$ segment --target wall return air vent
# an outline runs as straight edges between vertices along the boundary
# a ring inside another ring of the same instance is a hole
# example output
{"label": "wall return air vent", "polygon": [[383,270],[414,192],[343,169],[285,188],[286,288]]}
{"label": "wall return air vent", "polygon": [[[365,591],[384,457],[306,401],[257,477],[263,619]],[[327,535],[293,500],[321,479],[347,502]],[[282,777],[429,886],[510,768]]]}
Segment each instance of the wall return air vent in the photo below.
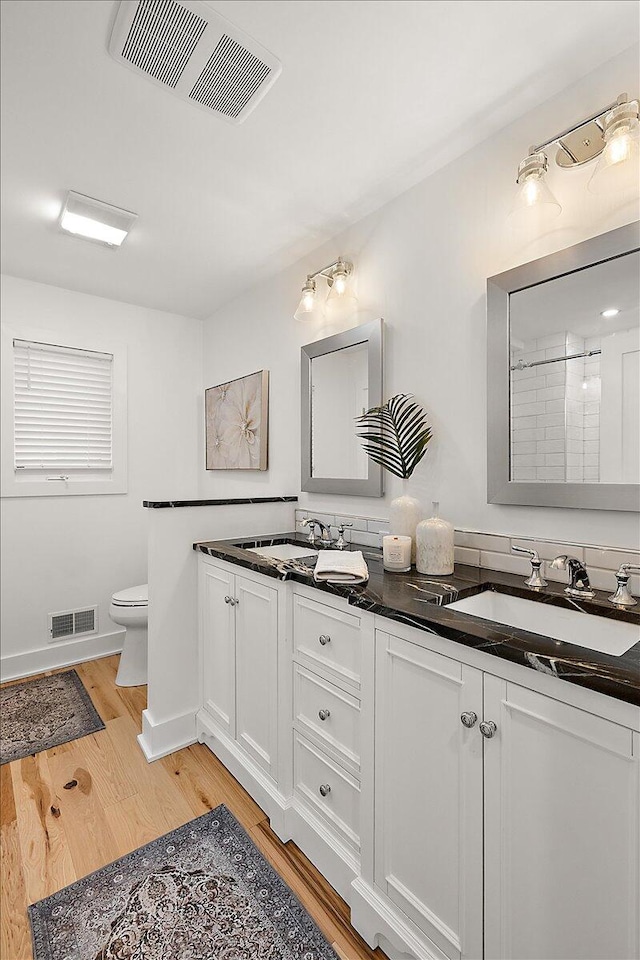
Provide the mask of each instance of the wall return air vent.
{"label": "wall return air vent", "polygon": [[184,100],[235,123],[243,122],[276,80],[282,68],[277,58],[254,40],[235,27],[205,3],[192,0],[121,0],[110,39],[109,52],[119,62]]}
{"label": "wall return air vent", "polygon": [[84,635],[97,632],[98,625],[97,620],[97,605],[92,607],[65,611],[49,614],[49,642],[64,639],[73,636]]}

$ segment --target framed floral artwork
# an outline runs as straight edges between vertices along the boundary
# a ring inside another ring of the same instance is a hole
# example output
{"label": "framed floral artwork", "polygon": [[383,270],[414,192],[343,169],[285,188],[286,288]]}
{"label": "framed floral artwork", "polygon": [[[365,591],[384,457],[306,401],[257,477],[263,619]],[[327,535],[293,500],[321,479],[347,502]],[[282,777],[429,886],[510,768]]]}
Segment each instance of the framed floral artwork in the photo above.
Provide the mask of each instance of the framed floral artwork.
{"label": "framed floral artwork", "polygon": [[262,370],[255,373],[205,390],[206,454],[206,470],[267,470],[268,460],[268,399],[269,371]]}

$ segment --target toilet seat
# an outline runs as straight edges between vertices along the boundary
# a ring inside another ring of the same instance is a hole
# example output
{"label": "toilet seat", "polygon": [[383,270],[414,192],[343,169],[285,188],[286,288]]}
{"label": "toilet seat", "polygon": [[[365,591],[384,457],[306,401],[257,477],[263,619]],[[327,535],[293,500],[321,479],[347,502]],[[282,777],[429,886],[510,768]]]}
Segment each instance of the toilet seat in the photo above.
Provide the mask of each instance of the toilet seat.
{"label": "toilet seat", "polygon": [[115,592],[112,597],[112,605],[119,607],[144,607],[148,606],[148,584],[143,584]]}

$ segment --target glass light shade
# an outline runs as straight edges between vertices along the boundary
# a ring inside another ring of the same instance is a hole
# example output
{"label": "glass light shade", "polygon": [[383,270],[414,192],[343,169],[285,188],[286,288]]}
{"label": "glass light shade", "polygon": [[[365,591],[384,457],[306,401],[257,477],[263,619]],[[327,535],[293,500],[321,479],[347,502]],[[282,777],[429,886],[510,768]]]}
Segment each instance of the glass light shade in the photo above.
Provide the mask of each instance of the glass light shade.
{"label": "glass light shade", "polygon": [[358,309],[358,301],[354,291],[350,275],[345,271],[337,270],[334,276],[325,305],[325,316],[332,321],[340,321],[345,320],[352,316]]}
{"label": "glass light shade", "polygon": [[515,224],[524,225],[530,223],[536,223],[540,226],[555,218],[561,213],[562,207],[546,183],[545,178],[548,163],[546,155],[542,152],[531,154],[520,163],[518,171],[518,190],[513,202],[510,213],[510,217]]}
{"label": "glass light shade", "polygon": [[302,295],[298,306],[294,315],[294,319],[300,322],[311,322],[323,316],[323,308],[320,302],[317,294],[315,282],[312,280],[306,283],[302,289]]}
{"label": "glass light shade", "polygon": [[604,118],[604,134],[605,146],[599,158],[593,174],[588,183],[589,191],[595,193],[614,191],[638,191],[640,184],[640,126],[637,114],[637,102],[623,104],[615,108]]}

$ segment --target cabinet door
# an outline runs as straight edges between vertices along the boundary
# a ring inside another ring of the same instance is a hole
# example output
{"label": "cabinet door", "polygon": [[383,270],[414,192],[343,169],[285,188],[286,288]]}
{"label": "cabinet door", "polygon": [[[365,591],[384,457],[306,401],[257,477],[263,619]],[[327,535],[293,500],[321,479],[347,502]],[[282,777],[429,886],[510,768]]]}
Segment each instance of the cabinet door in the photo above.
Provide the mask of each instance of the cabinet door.
{"label": "cabinet door", "polygon": [[227,572],[209,564],[202,563],[200,569],[200,600],[203,700],[204,706],[221,728],[231,736],[235,738],[235,643],[234,634],[235,624],[234,607],[225,601],[225,597],[235,597],[235,577]]}
{"label": "cabinet door", "polygon": [[449,958],[480,958],[482,954],[482,740],[477,723],[470,729],[461,723],[462,712],[475,712],[479,721],[482,716],[482,672],[393,636],[378,632],[376,676],[375,812],[376,832],[375,873],[376,884]]}
{"label": "cabinet door", "polygon": [[275,779],[276,775],[277,709],[277,656],[278,594],[276,590],[242,577],[236,577],[236,597],[238,602],[235,608],[236,624],[236,738],[253,760]]}
{"label": "cabinet door", "polygon": [[496,734],[485,742],[485,948],[487,960],[547,960],[633,958],[638,956],[639,891],[638,791],[639,771],[637,734],[612,722],[511,683],[485,675],[485,719],[496,722]]}

